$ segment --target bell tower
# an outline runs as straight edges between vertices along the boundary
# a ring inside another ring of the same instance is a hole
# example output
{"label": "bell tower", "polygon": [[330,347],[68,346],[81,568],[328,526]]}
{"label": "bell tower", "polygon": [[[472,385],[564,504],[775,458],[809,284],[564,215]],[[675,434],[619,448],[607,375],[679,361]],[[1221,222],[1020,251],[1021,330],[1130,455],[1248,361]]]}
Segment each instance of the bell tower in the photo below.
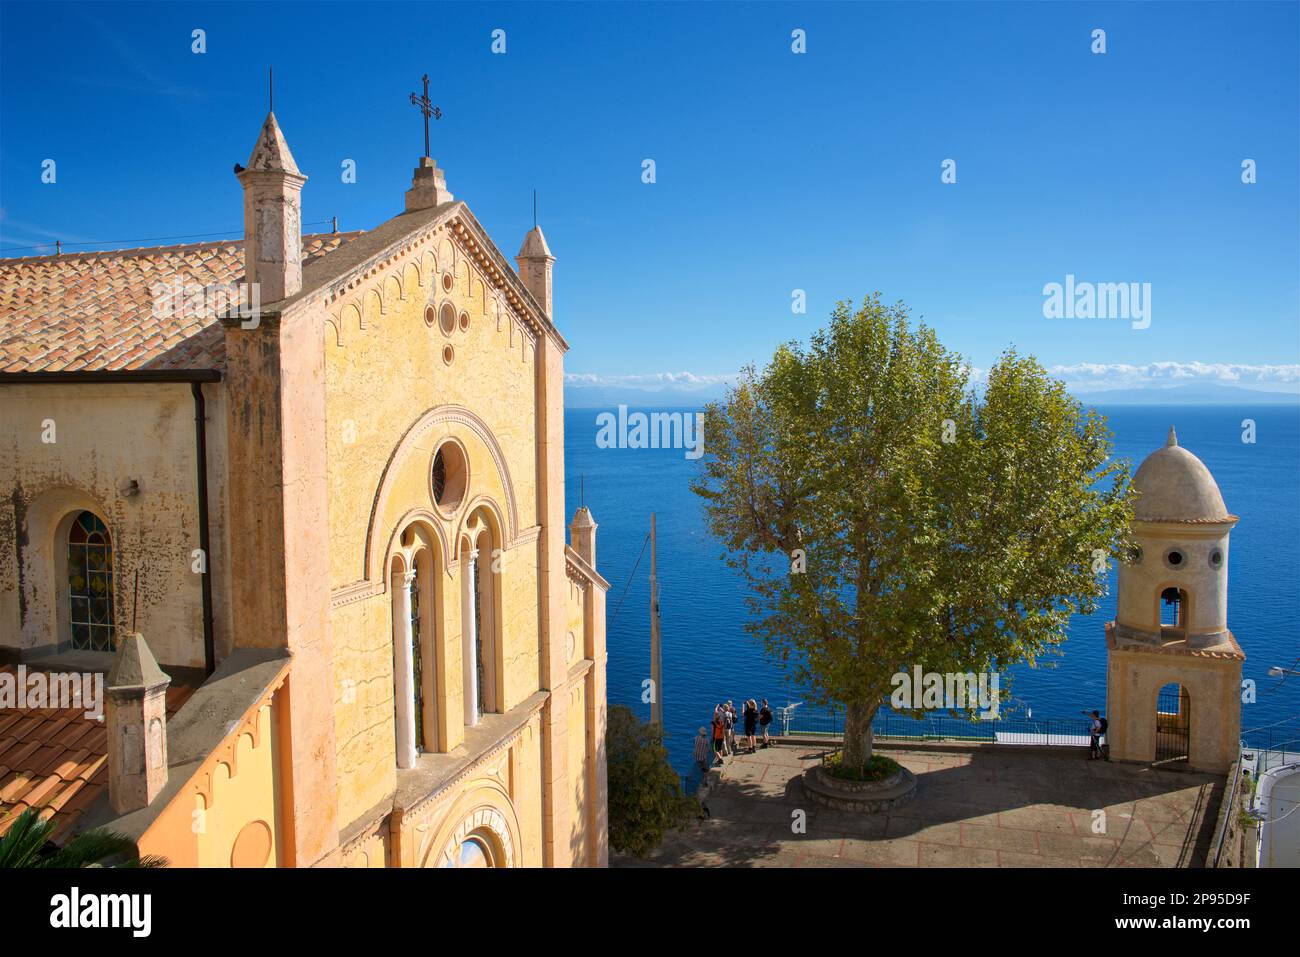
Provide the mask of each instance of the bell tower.
{"label": "bell tower", "polygon": [[1117,618],[1106,625],[1109,738],[1111,756],[1118,760],[1180,764],[1203,771],[1225,772],[1236,757],[1240,734],[1241,667],[1245,657],[1227,626],[1229,533],[1239,519],[1227,511],[1217,484],[1205,464],[1179,444],[1172,426],[1165,445],[1147,457],[1132,480],[1137,493],[1132,532],[1136,547],[1118,571]]}

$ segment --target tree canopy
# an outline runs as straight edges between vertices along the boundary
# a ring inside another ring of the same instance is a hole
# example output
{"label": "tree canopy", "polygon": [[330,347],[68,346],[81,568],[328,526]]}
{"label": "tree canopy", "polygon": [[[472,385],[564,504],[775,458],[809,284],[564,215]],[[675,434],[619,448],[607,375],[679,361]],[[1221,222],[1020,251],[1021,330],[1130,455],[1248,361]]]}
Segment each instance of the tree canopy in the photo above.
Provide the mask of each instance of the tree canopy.
{"label": "tree canopy", "polygon": [[751,613],[747,628],[820,702],[846,708],[845,767],[861,769],[870,757],[870,721],[890,691],[892,675],[917,665],[936,673],[998,673],[1016,661],[1034,661],[1063,640],[1071,614],[1092,612],[1105,586],[1105,564],[1123,554],[1132,509],[1127,463],[1110,459],[1112,443],[1104,418],[1080,405],[1032,359],[1008,350],[989,371],[982,394],[973,389],[968,363],[942,345],[931,328],[910,324],[905,305],[884,306],[876,294],[857,307],[839,302],[828,325],[806,344],[783,344],[762,373],[747,367],[724,402],[711,404],[705,411],[706,454],[693,489],[703,500],[708,528],[749,582]]}

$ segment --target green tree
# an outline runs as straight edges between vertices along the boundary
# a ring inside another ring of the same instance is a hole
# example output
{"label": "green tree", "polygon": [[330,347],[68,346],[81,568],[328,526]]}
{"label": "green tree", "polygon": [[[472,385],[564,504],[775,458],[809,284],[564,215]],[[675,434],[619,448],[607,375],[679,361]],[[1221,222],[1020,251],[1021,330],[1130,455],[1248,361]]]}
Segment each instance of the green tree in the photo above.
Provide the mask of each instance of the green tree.
{"label": "green tree", "polygon": [[706,457],[692,488],[703,499],[708,527],[727,549],[726,560],[747,578],[752,616],[746,627],[820,703],[845,710],[844,769],[861,773],[871,758],[871,721],[891,690],[891,676],[917,664],[934,673],[992,673],[1018,661],[1033,662],[1061,642],[1071,613],[1092,611],[1105,586],[1104,565],[1125,552],[1131,502],[1127,463],[1110,460],[1111,438],[1104,419],[1083,408],[1033,360],[1006,351],[990,371],[982,397],[971,390],[968,365],[923,325],[909,327],[906,306],[884,307],[876,294],[856,308],[839,302],[827,328],[814,334],[807,346],[782,345],[761,375],[749,366],[724,401],[705,409]]}
{"label": "green tree", "polygon": [[79,868],[102,864],[113,859],[121,859],[123,867],[166,867],[166,858],[152,856],[140,857],[135,843],[126,836],[102,830],[95,830],[78,834],[60,848],[49,843],[49,836],[54,826],[48,821],[42,820],[34,810],[28,809],[21,814],[0,838],[0,869],[17,868]]}
{"label": "green tree", "polygon": [[667,831],[682,828],[702,813],[697,799],[683,794],[680,778],[670,765],[661,727],[641,722],[627,706],[611,705],[608,710],[606,738],[608,784],[609,840],[615,850],[640,856],[657,846]]}

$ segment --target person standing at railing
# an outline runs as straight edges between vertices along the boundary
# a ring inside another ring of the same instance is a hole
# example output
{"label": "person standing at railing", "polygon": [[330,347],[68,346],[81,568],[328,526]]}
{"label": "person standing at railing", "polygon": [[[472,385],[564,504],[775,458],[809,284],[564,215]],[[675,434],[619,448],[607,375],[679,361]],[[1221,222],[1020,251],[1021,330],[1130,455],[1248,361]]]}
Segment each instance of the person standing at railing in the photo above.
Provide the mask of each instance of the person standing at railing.
{"label": "person standing at railing", "polygon": [[726,748],[728,754],[735,755],[738,750],[736,743],[735,731],[738,715],[732,699],[727,700],[724,711]]}
{"label": "person standing at railing", "polygon": [[722,764],[724,755],[726,732],[725,712],[721,705],[715,712],[712,726],[713,747],[717,763]]}
{"label": "person standing at railing", "polygon": [[769,706],[767,699],[763,699],[759,713],[759,724],[761,728],[762,746],[766,749],[770,744],[768,732],[768,727],[771,723],[773,719],[773,714]]}
{"label": "person standing at railing", "polygon": [[750,699],[745,702],[743,715],[744,725],[744,732],[748,749],[748,753],[753,754],[756,750],[756,736],[758,716],[758,707],[754,699]]}

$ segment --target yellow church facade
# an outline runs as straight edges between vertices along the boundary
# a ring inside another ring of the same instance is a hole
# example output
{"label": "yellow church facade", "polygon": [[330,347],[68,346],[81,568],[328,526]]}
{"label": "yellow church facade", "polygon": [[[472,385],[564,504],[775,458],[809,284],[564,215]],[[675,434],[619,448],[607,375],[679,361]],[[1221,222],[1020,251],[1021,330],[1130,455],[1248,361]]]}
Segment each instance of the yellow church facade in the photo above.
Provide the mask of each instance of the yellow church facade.
{"label": "yellow church facade", "polygon": [[[586,508],[565,515],[563,445],[563,356],[568,347],[552,320],[553,258],[539,227],[530,232],[512,266],[427,156],[418,165],[401,214],[366,232],[301,236],[301,194],[305,181],[272,114],[238,177],[244,196],[245,242],[15,260],[0,265],[4,343],[0,348],[0,440],[15,453],[0,464],[6,499],[0,552],[0,665],[67,675],[104,674],[105,719],[73,740],[65,762],[27,770],[0,811],[33,806],[71,832],[102,824],[135,837],[141,850],[189,866],[605,866],[606,859],[604,580],[596,569],[595,524]],[[217,287],[229,295],[219,315],[204,309]],[[61,770],[75,757],[84,780],[75,788]],[[68,726],[47,729],[53,749]]]}

